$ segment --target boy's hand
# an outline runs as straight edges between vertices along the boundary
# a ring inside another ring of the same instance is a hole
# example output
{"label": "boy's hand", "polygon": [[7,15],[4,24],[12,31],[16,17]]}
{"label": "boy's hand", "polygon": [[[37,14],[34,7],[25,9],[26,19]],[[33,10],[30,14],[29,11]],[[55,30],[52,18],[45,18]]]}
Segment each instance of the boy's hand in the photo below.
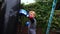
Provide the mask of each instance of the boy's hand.
{"label": "boy's hand", "polygon": [[26,26],[29,26],[30,24],[30,22],[26,22]]}

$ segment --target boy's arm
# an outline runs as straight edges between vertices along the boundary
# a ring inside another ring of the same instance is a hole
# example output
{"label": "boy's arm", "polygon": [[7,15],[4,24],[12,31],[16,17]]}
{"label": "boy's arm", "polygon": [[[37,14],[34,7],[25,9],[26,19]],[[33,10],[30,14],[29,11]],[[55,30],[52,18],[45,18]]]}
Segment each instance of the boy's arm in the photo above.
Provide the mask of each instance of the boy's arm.
{"label": "boy's arm", "polygon": [[32,23],[36,24],[36,20],[37,19],[33,18],[29,20],[32,22],[30,23]]}
{"label": "boy's arm", "polygon": [[34,22],[36,25],[36,19],[34,17]]}
{"label": "boy's arm", "polygon": [[26,16],[30,19],[31,23],[35,23],[36,25],[36,19],[34,18],[32,18],[28,15]]}
{"label": "boy's arm", "polygon": [[34,29],[36,29],[36,19],[34,17],[31,21],[30,19],[31,23],[31,27]]}

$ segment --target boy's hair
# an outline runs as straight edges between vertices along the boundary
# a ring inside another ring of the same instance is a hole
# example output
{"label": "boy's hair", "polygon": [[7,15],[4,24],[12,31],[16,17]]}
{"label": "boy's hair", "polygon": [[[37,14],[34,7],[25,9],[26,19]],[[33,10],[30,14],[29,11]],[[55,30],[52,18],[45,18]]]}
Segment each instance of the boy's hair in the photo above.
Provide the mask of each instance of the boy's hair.
{"label": "boy's hair", "polygon": [[34,15],[35,17],[36,15],[35,11],[29,11],[29,13],[33,13]]}

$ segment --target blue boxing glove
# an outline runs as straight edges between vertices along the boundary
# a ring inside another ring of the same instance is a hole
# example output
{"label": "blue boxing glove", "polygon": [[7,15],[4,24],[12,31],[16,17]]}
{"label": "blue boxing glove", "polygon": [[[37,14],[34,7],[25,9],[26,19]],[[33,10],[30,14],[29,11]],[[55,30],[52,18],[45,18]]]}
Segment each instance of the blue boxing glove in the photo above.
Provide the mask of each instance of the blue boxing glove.
{"label": "blue boxing glove", "polygon": [[20,9],[19,14],[26,15],[27,15],[27,11],[23,9]]}
{"label": "blue boxing glove", "polygon": [[26,23],[26,26],[29,26],[30,24],[30,22],[28,20]]}

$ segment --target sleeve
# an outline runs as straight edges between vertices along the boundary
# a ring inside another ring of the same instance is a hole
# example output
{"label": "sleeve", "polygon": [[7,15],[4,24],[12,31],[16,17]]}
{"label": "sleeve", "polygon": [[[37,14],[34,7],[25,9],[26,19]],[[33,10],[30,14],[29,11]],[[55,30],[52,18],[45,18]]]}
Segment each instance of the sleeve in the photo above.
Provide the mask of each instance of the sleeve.
{"label": "sleeve", "polygon": [[36,19],[34,18],[33,20],[35,21],[31,22],[31,28],[36,29]]}
{"label": "sleeve", "polygon": [[34,23],[34,19],[30,19],[31,23]]}
{"label": "sleeve", "polygon": [[34,18],[29,20],[32,21],[30,22],[36,24],[36,19]]}
{"label": "sleeve", "polygon": [[36,19],[34,17],[34,23],[36,26]]}

